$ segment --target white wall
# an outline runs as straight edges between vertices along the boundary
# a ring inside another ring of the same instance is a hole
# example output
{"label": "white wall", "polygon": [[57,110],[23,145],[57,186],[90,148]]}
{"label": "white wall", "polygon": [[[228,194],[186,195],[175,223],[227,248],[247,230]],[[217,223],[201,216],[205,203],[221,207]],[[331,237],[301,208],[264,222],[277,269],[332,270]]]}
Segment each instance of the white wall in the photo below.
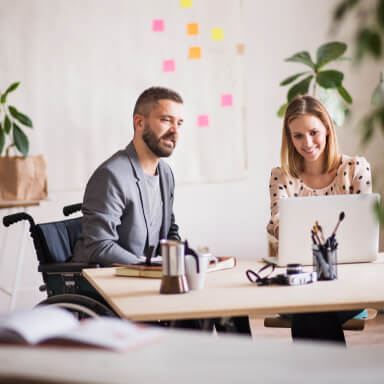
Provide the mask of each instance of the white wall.
{"label": "white wall", "polygon": [[[285,58],[301,50],[309,50],[313,56],[319,44],[338,38],[347,42],[354,25],[345,25],[336,37],[329,34],[330,12],[337,3],[333,0],[274,0],[264,1],[244,0],[244,25],[246,72],[246,121],[248,164],[248,178],[243,181],[219,184],[189,185],[177,185],[175,207],[175,212],[183,237],[188,238],[193,246],[208,245],[215,254],[226,255],[235,255],[242,258],[250,258],[265,254],[267,247],[265,229],[269,216],[268,178],[271,167],[279,164],[279,155],[281,131],[281,121],[276,116],[276,110],[284,101],[286,90],[279,87],[279,81],[291,74],[302,70],[299,64],[283,62]],[[357,123],[368,109],[370,96],[378,81],[380,69],[384,66],[371,62],[360,68],[354,68],[350,63],[343,63],[339,66],[345,73],[345,85],[355,99],[352,119],[338,132],[343,152],[351,155],[359,153],[366,156],[379,176],[383,174],[382,138],[378,138],[369,148],[362,150],[358,148],[359,136],[356,130]],[[64,190],[50,190],[50,200],[42,204],[42,208],[33,210],[42,220],[57,217],[62,206],[67,203],[79,201],[83,191]],[[66,118],[61,121],[56,115],[58,110],[46,109],[39,117],[45,121],[53,117],[52,129],[60,137],[65,131]],[[68,14],[67,28],[78,19],[80,12],[85,17],[92,11],[91,2],[79,1],[77,8]],[[26,262],[22,286],[29,288],[37,278],[34,267]],[[12,269],[14,251],[7,244],[7,255],[1,255],[2,267]],[[37,134],[32,143],[43,152],[46,145],[60,145],[60,139],[51,144]],[[50,174],[58,170],[65,159],[49,157]],[[80,150],[74,153],[69,148],[67,156],[76,156],[79,162],[87,162]],[[73,107],[79,112],[80,91],[73,94]],[[107,73],[113,83],[119,84],[119,74],[112,71]],[[92,135],[88,126],[82,125],[80,135]],[[0,0],[0,8],[3,12],[12,0]],[[91,140],[89,144],[94,152],[103,144]],[[89,117],[89,121],[97,121],[99,112],[96,108]],[[108,3],[108,13],[113,19],[114,1]],[[26,305],[28,292],[20,296],[20,306]],[[23,60],[22,52],[14,52],[16,62]],[[1,77],[2,86],[15,79]],[[90,41],[90,49],[97,49],[98,41]],[[55,104],[60,105],[60,93],[55,97]],[[121,125],[125,124],[126,116],[120,114]],[[30,292],[31,301],[38,299],[35,293]],[[11,34],[12,30],[4,31],[0,28],[0,34]],[[26,74],[34,76],[33,68]],[[52,100],[42,100],[49,106]],[[34,9],[36,14],[45,9]],[[0,61],[5,59],[0,50]],[[126,110],[126,115],[130,115],[131,111]],[[100,23],[104,19],[100,13]],[[73,111],[65,111],[66,116]],[[2,280],[4,275],[4,271],[0,276]],[[350,46],[349,53],[353,54]]]}
{"label": "white wall", "polygon": [[[281,80],[290,75],[303,70],[303,66],[295,63],[285,63],[284,59],[301,50],[308,50],[314,56],[319,45],[339,38],[346,42],[353,26],[348,24],[340,30],[338,36],[328,35],[330,15],[336,1],[271,0],[267,2],[257,1],[244,1],[246,59],[247,135],[249,178],[243,182],[223,184],[190,186],[179,186],[177,190],[176,213],[184,233],[194,242],[210,245],[217,254],[232,255],[249,258],[265,254],[267,245],[266,241],[265,228],[269,215],[269,201],[268,182],[270,169],[279,164],[279,156],[281,136],[281,120],[276,117],[276,111],[283,101],[287,91],[278,85]],[[372,145],[364,150],[358,148],[359,134],[356,129],[359,120],[369,108],[369,102],[372,91],[377,85],[381,66],[375,63],[370,63],[363,68],[355,68],[349,63],[343,63],[338,67],[345,72],[345,86],[355,99],[352,118],[338,132],[342,151],[349,155],[360,154],[365,155],[372,164],[375,173],[383,175],[384,163],[382,153],[383,143],[382,136]],[[348,54],[352,55],[353,49],[349,46]]]}

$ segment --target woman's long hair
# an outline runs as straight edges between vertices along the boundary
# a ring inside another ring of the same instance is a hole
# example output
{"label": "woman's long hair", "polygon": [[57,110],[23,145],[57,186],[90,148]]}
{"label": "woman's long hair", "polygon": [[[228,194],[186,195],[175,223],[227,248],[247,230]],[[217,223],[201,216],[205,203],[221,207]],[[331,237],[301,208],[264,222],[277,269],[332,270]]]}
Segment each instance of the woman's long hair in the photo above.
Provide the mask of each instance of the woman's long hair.
{"label": "woman's long hair", "polygon": [[340,157],[335,128],[329,115],[326,109],[322,103],[314,97],[307,95],[295,97],[289,104],[286,110],[284,118],[283,127],[281,151],[281,166],[284,173],[297,179],[304,170],[304,159],[296,150],[293,144],[289,127],[293,120],[304,115],[312,115],[318,118],[328,130],[325,149],[324,148],[325,155],[324,168],[323,172],[327,173],[332,171],[338,166]]}

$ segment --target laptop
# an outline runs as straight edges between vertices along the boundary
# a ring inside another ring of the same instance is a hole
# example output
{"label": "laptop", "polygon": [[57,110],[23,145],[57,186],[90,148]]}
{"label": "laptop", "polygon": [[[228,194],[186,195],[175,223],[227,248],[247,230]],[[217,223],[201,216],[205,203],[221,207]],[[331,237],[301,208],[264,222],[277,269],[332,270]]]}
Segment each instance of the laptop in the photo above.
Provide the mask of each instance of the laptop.
{"label": "laptop", "polygon": [[280,199],[279,204],[280,219],[279,228],[279,240],[278,253],[276,257],[267,256],[263,258],[267,261],[282,266],[292,263],[299,263],[303,265],[313,265],[311,230],[317,220],[322,229],[325,238],[331,235],[336,225],[341,212],[345,212],[345,217],[340,224],[336,233],[336,238],[339,244],[337,253],[338,263],[373,262],[378,256],[379,224],[374,211],[374,204],[380,200],[380,194],[349,194],[345,195],[297,197]]}

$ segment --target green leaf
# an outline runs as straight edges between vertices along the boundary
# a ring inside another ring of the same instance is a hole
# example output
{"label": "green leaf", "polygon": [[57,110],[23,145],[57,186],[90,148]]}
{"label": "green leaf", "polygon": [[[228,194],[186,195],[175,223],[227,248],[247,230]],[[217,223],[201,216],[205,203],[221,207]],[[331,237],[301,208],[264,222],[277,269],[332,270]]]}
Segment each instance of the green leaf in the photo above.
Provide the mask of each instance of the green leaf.
{"label": "green leaf", "polygon": [[16,83],[11,84],[7,89],[3,95],[2,95],[0,100],[1,104],[5,104],[6,100],[8,94],[13,91],[18,87],[20,83],[18,82],[14,82]]}
{"label": "green leaf", "polygon": [[313,75],[311,75],[297,83],[288,90],[288,93],[287,98],[289,103],[295,96],[296,96],[300,94],[302,95],[307,94],[309,89],[310,83],[313,77]]}
{"label": "green leaf", "polygon": [[384,30],[384,0],[379,0],[377,6],[377,10],[376,14],[377,18],[377,21],[382,30]]}
{"label": "green leaf", "polygon": [[381,226],[384,226],[384,206],[382,202],[383,201],[377,201],[375,204],[374,209],[376,216]]}
{"label": "green leaf", "polygon": [[281,118],[284,116],[286,109],[288,105],[288,103],[286,103],[282,105],[279,109],[277,113],[277,115],[280,119]]}
{"label": "green leaf", "polygon": [[299,52],[290,57],[286,59],[285,60],[285,61],[290,62],[299,62],[308,66],[313,69],[315,69],[315,65],[312,60],[309,53],[306,51],[301,51],[303,52]]}
{"label": "green leaf", "polygon": [[291,83],[301,76],[310,72],[307,71],[305,72],[298,73],[287,78],[280,83],[280,86],[284,86],[289,84]]}
{"label": "green leaf", "polygon": [[318,84],[322,87],[327,89],[330,88],[337,88],[341,86],[343,81],[344,75],[342,72],[334,70],[325,70],[327,71],[322,71],[317,74],[316,80]]}
{"label": "green leaf", "polygon": [[340,95],[347,103],[351,104],[353,102],[352,98],[346,89],[341,85],[337,89]]}
{"label": "green leaf", "polygon": [[381,80],[380,82],[375,89],[372,95],[371,102],[374,105],[379,106],[384,105],[384,85]]}
{"label": "green leaf", "polygon": [[341,1],[335,10],[333,16],[333,18],[335,22],[339,22],[344,18],[348,11],[349,11],[360,1],[358,0],[343,0],[345,1]]}
{"label": "green leaf", "polygon": [[11,122],[8,116],[8,115],[5,116],[4,125],[4,130],[6,134],[9,134],[11,129]]}
{"label": "green leaf", "polygon": [[320,88],[320,100],[321,100],[332,119],[332,120],[336,126],[342,126],[349,111],[349,110],[338,94],[337,90],[333,89],[328,89]]}
{"label": "green leaf", "polygon": [[384,125],[384,107],[377,109],[374,113],[375,118],[379,123],[382,128]]}
{"label": "green leaf", "polygon": [[353,58],[352,60],[352,57],[348,56],[341,56],[343,57],[338,57],[340,58],[336,59],[336,61],[340,62],[349,61],[347,62],[352,62]]}
{"label": "green leaf", "polygon": [[317,64],[316,62],[317,69],[319,69],[326,65],[328,63],[339,58],[340,57],[344,54],[348,46],[344,43],[338,42],[331,42],[320,46],[317,51]]}
{"label": "green leaf", "polygon": [[374,132],[374,120],[373,116],[369,116],[363,120],[362,125],[362,134],[361,141],[363,145],[365,145],[372,139]]}
{"label": "green leaf", "polygon": [[12,116],[22,124],[31,128],[33,127],[31,119],[26,115],[18,111],[17,110],[15,107],[11,106],[9,106],[9,111]]}
{"label": "green leaf", "polygon": [[15,82],[11,84],[7,89],[5,93],[9,94],[11,92],[18,88],[18,87],[20,83],[21,82]]}
{"label": "green leaf", "polygon": [[357,35],[356,42],[357,50],[356,54],[357,60],[361,60],[365,55],[369,54],[378,59],[381,55],[382,50],[381,47],[381,38],[379,34],[374,30],[367,28],[363,28],[359,30]]}
{"label": "green leaf", "polygon": [[13,123],[13,139],[17,149],[18,149],[21,154],[25,157],[28,155],[29,149],[29,142],[27,137],[19,126],[15,123]]}
{"label": "green leaf", "polygon": [[2,152],[5,144],[5,135],[3,130],[2,129],[0,124],[0,156]]}

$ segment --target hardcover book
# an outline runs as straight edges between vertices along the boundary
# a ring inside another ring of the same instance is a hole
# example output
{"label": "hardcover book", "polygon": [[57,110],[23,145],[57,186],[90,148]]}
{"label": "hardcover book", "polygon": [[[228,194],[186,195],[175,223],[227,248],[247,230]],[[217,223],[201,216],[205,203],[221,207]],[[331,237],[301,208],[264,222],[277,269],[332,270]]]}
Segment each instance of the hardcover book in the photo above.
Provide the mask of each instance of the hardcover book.
{"label": "hardcover book", "polygon": [[[133,277],[154,278],[162,278],[162,269],[161,265],[157,265],[149,266],[140,264],[124,265],[118,264],[116,270],[116,275],[121,276]],[[217,263],[216,264],[211,260],[210,265],[208,272],[218,271],[221,270],[234,268],[236,265],[236,258],[233,256],[216,256]]]}

